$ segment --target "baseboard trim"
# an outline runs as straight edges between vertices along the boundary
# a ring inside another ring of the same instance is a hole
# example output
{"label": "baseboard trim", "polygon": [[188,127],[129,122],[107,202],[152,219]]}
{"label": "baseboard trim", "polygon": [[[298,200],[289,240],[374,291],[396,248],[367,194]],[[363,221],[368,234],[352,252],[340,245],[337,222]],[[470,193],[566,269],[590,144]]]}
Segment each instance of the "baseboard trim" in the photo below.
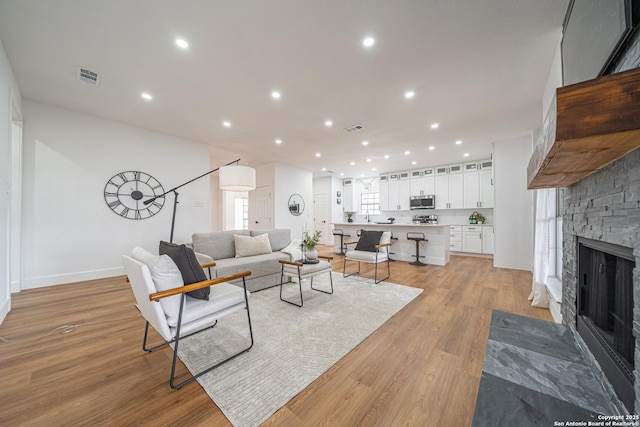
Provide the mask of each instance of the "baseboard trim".
{"label": "baseboard trim", "polygon": [[22,285],[22,289],[32,289],[63,284],[73,283],[110,277],[121,276],[125,274],[124,267],[115,267],[106,269],[71,273],[56,275],[27,278],[24,279]]}
{"label": "baseboard trim", "polygon": [[5,301],[0,309],[0,324],[2,324],[8,314],[10,310],[11,304],[11,300],[9,299]]}

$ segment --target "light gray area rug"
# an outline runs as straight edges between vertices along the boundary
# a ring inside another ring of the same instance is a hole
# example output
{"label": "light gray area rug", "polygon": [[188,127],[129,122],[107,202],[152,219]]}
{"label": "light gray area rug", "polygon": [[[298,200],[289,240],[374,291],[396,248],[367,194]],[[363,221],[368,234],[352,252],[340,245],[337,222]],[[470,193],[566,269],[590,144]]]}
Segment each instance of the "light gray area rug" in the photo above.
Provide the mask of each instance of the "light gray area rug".
{"label": "light gray area rug", "polygon": [[[257,426],[268,418],[423,291],[419,289],[385,282],[375,285],[372,280],[358,277],[343,278],[341,274],[333,273],[334,294],[330,295],[311,290],[307,278],[302,284],[304,303],[302,309],[279,300],[279,286],[251,294],[249,301],[255,343],[251,350],[198,379],[201,385],[234,426]],[[246,312],[243,310],[220,320],[215,328],[181,341],[178,355],[191,372],[197,372],[249,343]],[[284,297],[299,303],[298,284],[285,284]],[[329,276],[324,274],[314,277],[314,288],[329,290]]]}

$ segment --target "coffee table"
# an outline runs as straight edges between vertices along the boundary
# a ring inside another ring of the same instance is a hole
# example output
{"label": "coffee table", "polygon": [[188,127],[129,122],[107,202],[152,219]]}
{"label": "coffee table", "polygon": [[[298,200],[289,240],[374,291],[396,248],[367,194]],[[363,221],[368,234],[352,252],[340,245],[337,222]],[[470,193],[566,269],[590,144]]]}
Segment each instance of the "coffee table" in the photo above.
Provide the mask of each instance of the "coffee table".
{"label": "coffee table", "polygon": [[[300,260],[298,261],[278,260],[281,264],[280,296],[280,300],[299,307],[303,307],[303,299],[301,283],[303,279],[311,278],[310,285],[312,290],[313,290],[329,294],[333,294],[333,287],[330,261],[334,258],[330,256],[320,256],[319,254],[318,258],[326,259],[326,261],[321,260],[316,263],[305,263]],[[290,277],[295,277],[297,274],[300,296],[300,304],[282,298],[283,278],[286,275]],[[327,291],[313,287],[313,277],[324,273],[328,273],[330,278],[330,283],[331,291]]]}

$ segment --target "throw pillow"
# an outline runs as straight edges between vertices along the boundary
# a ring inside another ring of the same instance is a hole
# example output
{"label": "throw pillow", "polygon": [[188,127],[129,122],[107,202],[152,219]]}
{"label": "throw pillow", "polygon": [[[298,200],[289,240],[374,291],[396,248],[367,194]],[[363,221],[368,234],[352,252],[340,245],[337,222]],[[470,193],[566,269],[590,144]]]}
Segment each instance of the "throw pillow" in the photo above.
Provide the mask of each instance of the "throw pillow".
{"label": "throw pillow", "polygon": [[[167,255],[158,256],[153,254],[142,248],[137,247],[132,250],[132,258],[147,265],[152,279],[155,286],[155,291],[162,291],[177,288],[183,285],[183,278],[178,268],[173,260]],[[175,295],[159,300],[163,310],[167,316],[178,319],[181,300],[181,295]]]}
{"label": "throw pillow", "polygon": [[[179,245],[172,243],[161,241],[159,245],[159,253],[162,255],[168,255],[175,263],[182,274],[184,285],[186,285],[207,280],[207,278],[196,257],[194,251],[183,244]],[[209,300],[210,288],[207,287],[186,293],[196,299]]]}
{"label": "throw pillow", "polygon": [[235,257],[244,257],[263,254],[267,254],[272,252],[269,239],[268,234],[262,234],[252,237],[250,236],[234,235],[235,247],[236,252]]}
{"label": "throw pillow", "polygon": [[359,240],[354,250],[366,251],[371,252],[376,252],[376,248],[374,246],[379,244],[383,233],[382,231],[368,231],[362,230]]}

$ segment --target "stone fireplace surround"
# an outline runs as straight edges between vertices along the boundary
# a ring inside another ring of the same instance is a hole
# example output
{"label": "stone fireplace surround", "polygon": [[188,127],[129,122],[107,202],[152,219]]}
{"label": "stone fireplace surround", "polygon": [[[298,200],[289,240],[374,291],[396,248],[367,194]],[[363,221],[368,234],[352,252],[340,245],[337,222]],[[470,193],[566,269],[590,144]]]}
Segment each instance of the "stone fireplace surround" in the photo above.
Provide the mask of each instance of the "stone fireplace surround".
{"label": "stone fireplace surround", "polygon": [[[572,329],[580,346],[587,355],[591,354],[576,331],[577,271],[577,238],[582,237],[633,248],[636,265],[633,275],[634,299],[634,313],[633,332],[636,339],[635,362],[635,413],[640,413],[640,271],[640,192],[640,149],[637,149],[626,156],[570,187],[562,190],[563,204],[563,297],[562,309],[563,322]],[[607,385],[607,380],[602,376],[601,381]],[[595,364],[595,359],[591,357],[591,362]],[[598,368],[593,371],[601,372]]]}

